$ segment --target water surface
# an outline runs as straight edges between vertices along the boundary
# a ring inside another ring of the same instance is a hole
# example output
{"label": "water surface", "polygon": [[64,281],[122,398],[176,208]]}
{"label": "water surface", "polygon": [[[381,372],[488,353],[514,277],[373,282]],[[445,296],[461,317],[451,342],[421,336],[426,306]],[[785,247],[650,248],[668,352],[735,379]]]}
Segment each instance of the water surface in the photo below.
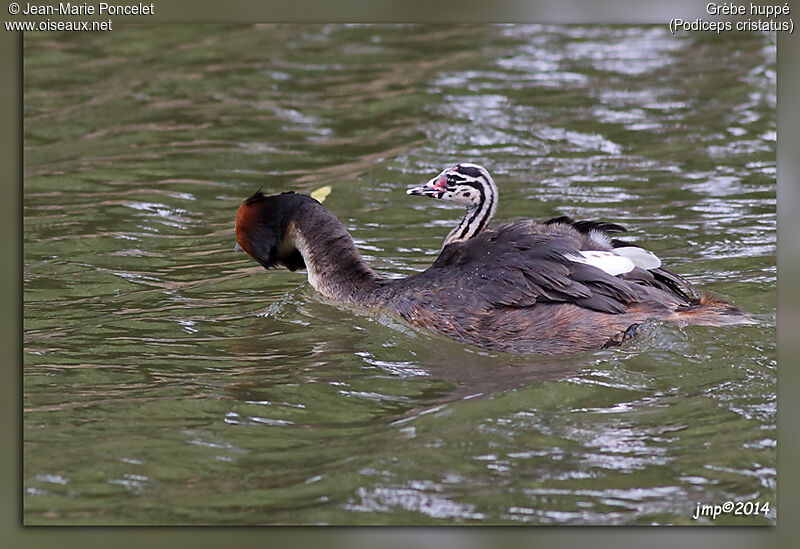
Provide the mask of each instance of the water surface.
{"label": "water surface", "polygon": [[[768,524],[776,521],[775,200],[775,37],[769,34],[671,36],[665,26],[130,26],[102,34],[26,34],[24,66],[24,522],[28,524]],[[756,314],[756,325],[719,328],[674,326],[653,321],[623,348],[563,357],[516,356],[485,352],[409,326],[392,315],[344,308],[316,294],[300,272],[265,271],[243,254],[233,253],[235,208],[254,190],[308,192],[327,184],[334,188],[325,204],[345,223],[369,264],[387,276],[406,276],[429,266],[461,211],[451,206],[405,195],[404,190],[458,161],[481,162],[493,173],[501,193],[499,220],[560,215],[625,223],[631,241],[645,245],[697,286]],[[768,515],[692,520],[697,503],[720,504],[728,500],[769,502]]]}

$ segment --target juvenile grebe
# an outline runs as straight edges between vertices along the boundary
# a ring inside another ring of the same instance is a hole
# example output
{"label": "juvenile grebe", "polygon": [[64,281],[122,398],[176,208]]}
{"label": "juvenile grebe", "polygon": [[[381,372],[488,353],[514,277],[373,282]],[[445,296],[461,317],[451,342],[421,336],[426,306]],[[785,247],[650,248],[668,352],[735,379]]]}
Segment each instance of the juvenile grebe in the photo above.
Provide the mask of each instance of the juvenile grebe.
{"label": "juvenile grebe", "polygon": [[392,310],[411,323],[484,348],[517,353],[557,354],[602,348],[619,340],[630,328],[647,319],[665,319],[681,323],[702,324],[723,324],[743,320],[746,313],[724,302],[695,299],[648,284],[654,277],[638,266],[625,273],[630,279],[612,275],[584,261],[580,246],[587,236],[570,225],[555,223],[547,231],[532,231],[530,223],[506,224],[495,230],[486,230],[466,241],[448,244],[428,269],[405,279],[386,279],[373,272],[363,261],[346,229],[330,211],[312,198],[290,192],[268,197],[258,190],[239,207],[236,218],[237,245],[265,267],[283,266],[291,270],[306,268],[310,284],[327,297],[354,305]]}
{"label": "juvenile grebe", "polygon": [[[615,233],[627,232],[626,228],[618,224],[594,221],[576,221],[567,216],[559,216],[540,223],[529,221],[522,221],[528,231],[550,234],[573,234],[576,230],[580,235],[580,258],[572,259],[593,265],[611,274],[634,280],[638,283],[650,285],[678,295],[685,300],[700,300],[701,296],[691,283],[678,275],[661,267],[661,260],[653,253],[640,247],[609,236]],[[468,163],[461,163],[444,170],[425,184],[407,189],[407,194],[428,197],[456,203],[466,206],[466,213],[456,228],[451,231],[445,239],[444,246],[454,242],[461,242],[471,239],[486,229],[496,211],[499,198],[498,188],[484,166]]]}

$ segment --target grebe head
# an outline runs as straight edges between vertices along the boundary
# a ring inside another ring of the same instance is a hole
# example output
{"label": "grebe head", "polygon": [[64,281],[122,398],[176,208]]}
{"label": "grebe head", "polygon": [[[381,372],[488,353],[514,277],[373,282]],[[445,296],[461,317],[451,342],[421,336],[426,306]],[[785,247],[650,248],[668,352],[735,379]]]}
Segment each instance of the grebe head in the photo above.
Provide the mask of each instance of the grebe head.
{"label": "grebe head", "polygon": [[446,169],[423,185],[409,188],[406,194],[429,197],[448,201],[463,205],[468,209],[477,208],[485,201],[489,200],[490,195],[497,193],[496,187],[491,177],[486,169],[479,165],[470,163],[461,163]]}
{"label": "grebe head", "polygon": [[295,217],[310,203],[318,204],[313,198],[289,192],[269,197],[259,190],[243,202],[237,211],[235,228],[237,243],[235,249],[246,252],[266,268],[282,265],[292,271],[305,268],[303,258],[293,241],[292,229]]}
{"label": "grebe head", "polygon": [[452,243],[466,241],[483,231],[496,212],[498,201],[498,194],[497,187],[486,169],[479,165],[468,163],[461,163],[443,171],[424,185],[407,189],[407,195],[425,196],[457,203],[466,207],[466,213],[458,226],[449,233],[444,242],[445,246]]}

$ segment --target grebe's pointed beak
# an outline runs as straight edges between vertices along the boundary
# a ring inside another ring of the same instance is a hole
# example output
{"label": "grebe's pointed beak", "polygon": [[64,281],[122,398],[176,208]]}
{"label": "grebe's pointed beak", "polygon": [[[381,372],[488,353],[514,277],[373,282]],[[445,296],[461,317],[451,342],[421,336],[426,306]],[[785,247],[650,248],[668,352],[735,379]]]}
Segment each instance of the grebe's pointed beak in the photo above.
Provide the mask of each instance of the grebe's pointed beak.
{"label": "grebe's pointed beak", "polygon": [[440,175],[430,180],[426,184],[409,188],[406,191],[408,195],[432,197],[438,199],[442,198],[447,184],[447,179],[442,175]]}

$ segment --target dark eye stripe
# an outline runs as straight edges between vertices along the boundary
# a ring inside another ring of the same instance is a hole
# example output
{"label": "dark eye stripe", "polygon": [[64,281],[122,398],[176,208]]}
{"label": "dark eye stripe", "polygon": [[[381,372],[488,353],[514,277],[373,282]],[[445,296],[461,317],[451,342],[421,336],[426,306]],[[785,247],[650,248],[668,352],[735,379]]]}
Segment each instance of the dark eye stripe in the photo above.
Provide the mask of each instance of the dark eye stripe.
{"label": "dark eye stripe", "polygon": [[448,182],[452,182],[456,183],[460,182],[465,181],[465,178],[460,176],[453,173],[448,173],[447,178]]}
{"label": "dark eye stripe", "polygon": [[463,180],[462,182],[451,184],[453,185],[448,185],[448,188],[454,188],[457,186],[474,188],[480,192],[484,189],[483,183],[481,182]]}

